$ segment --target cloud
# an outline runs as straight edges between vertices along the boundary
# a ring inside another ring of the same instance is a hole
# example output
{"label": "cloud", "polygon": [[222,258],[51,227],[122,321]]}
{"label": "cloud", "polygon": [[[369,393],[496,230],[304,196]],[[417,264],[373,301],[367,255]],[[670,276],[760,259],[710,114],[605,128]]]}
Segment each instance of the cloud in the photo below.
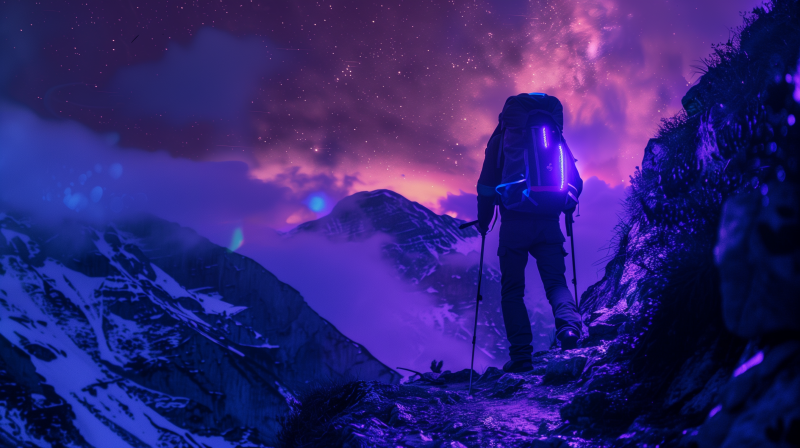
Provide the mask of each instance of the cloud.
{"label": "cloud", "polygon": [[462,189],[458,194],[447,193],[446,197],[439,200],[438,207],[433,207],[439,214],[449,214],[452,216],[469,222],[477,219],[477,195],[464,192]]}
{"label": "cloud", "polygon": [[193,228],[216,243],[227,246],[230,233],[244,222],[259,222],[265,226],[279,229],[289,227],[286,221],[291,215],[304,211],[309,220],[329,211],[331,204],[314,211],[309,209],[308,200],[311,195],[323,195],[332,202],[340,200],[358,179],[350,177],[342,181],[325,175],[308,176],[288,169],[269,182],[250,178],[248,166],[242,162],[199,162],[173,157],[165,152],[150,152],[116,147],[116,136],[97,134],[74,122],[57,122],[42,120],[29,111],[6,103],[0,103],[0,203],[30,212],[52,217],[77,216],[87,219],[103,220],[122,216],[127,213],[143,211]]}
{"label": "cloud", "polygon": [[260,79],[274,67],[262,39],[251,38],[240,39],[213,28],[201,28],[188,46],[172,43],[160,61],[150,62],[122,68],[111,85],[124,97],[122,108],[124,112],[133,116],[160,117],[171,124],[182,125],[195,121],[225,120],[234,122],[245,117],[245,107],[256,94]]}
{"label": "cloud", "polygon": [[[436,319],[447,319],[451,313],[437,303],[436,295],[415,291],[410,285],[398,278],[397,272],[383,257],[382,245],[388,237],[381,235],[359,242],[333,242],[319,234],[299,234],[288,240],[255,228],[245,228],[245,234],[256,233],[258,239],[242,247],[241,253],[252,258],[283,281],[297,289],[312,308],[346,335],[369,350],[372,354],[391,368],[402,367],[428,372],[431,359],[445,360],[445,369],[460,370],[470,366],[471,341],[446,335],[436,323]],[[476,355],[476,366],[503,365],[499,360],[492,360],[479,351]],[[405,376],[410,374],[404,371],[398,371]]]}

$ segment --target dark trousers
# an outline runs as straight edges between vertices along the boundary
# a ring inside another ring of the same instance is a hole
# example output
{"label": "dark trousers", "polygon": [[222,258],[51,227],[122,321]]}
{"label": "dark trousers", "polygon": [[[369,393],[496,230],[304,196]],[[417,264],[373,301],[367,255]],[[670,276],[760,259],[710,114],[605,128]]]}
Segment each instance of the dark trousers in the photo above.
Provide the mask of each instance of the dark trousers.
{"label": "dark trousers", "polygon": [[526,307],[523,300],[525,285],[525,272],[529,252],[536,260],[538,269],[546,292],[546,296],[553,310],[557,334],[568,329],[572,329],[580,332],[581,320],[576,308],[574,297],[568,288],[565,276],[565,262],[564,258],[567,254],[563,247],[565,239],[560,229],[558,221],[529,220],[503,221],[500,228],[498,255],[500,259],[502,294],[501,306],[508,339],[510,356],[512,361],[530,360],[532,352],[532,335],[531,326]]}

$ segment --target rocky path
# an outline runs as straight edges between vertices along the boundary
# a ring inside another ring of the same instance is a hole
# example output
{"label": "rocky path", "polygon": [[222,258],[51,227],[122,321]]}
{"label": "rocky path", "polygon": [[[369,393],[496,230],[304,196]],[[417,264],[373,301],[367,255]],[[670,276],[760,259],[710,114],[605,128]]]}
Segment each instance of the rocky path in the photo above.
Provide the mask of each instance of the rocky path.
{"label": "rocky path", "polygon": [[[469,371],[434,373],[430,372],[413,376],[410,382],[400,386],[358,381],[341,386],[335,391],[326,391],[325,396],[306,398],[294,423],[289,422],[287,435],[294,436],[294,445],[362,447],[583,447],[607,446],[593,434],[592,441],[584,439],[580,431],[572,431],[564,415],[579,415],[572,398],[593,388],[591,372],[597,370],[606,350],[604,345],[567,351],[553,350],[536,353],[533,358],[534,370],[523,374],[510,374],[493,367],[480,374],[474,372],[472,397],[468,395]],[[322,409],[330,410],[335,413],[326,425],[305,429],[306,433],[297,438],[301,421],[315,420],[312,414]]]}

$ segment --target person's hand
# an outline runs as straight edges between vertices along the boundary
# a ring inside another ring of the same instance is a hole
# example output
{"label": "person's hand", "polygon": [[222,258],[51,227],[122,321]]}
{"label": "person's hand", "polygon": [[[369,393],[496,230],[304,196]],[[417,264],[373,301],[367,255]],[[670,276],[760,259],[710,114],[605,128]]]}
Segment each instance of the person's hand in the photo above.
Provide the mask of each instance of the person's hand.
{"label": "person's hand", "polygon": [[478,195],[478,223],[476,226],[479,232],[484,235],[488,232],[494,213],[494,198],[486,196]]}

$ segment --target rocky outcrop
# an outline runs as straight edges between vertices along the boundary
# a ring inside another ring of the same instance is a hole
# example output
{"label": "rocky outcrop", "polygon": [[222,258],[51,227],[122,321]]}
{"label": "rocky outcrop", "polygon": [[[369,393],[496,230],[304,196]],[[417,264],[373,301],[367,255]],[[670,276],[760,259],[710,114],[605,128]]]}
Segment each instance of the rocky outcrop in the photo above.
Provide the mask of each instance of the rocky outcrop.
{"label": "rocky outcrop", "polygon": [[702,447],[735,446],[800,446],[800,302],[797,297],[800,286],[800,204],[795,185],[776,182],[768,185],[769,196],[755,193],[734,198],[726,206],[720,231],[721,236],[717,251],[718,261],[722,274],[723,310],[727,327],[738,335],[751,341],[730,381],[720,388],[707,421],[691,441]]}

